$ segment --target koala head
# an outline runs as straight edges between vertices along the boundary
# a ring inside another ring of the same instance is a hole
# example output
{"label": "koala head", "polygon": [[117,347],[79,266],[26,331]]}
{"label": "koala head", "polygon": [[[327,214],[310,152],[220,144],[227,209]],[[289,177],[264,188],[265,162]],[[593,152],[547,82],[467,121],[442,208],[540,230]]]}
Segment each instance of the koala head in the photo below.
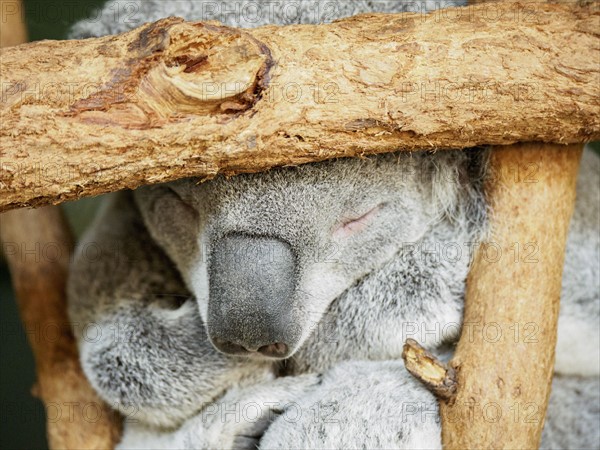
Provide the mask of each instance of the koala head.
{"label": "koala head", "polygon": [[458,152],[442,152],[434,156],[429,153],[398,153],[360,159],[341,159],[226,178],[221,176],[203,183],[190,179],[139,189],[134,196],[151,235],[173,260],[196,299],[210,339],[217,349],[227,354],[260,356],[270,358],[288,358],[301,346],[333,301],[362,277],[381,266],[396,254],[403,244],[419,240],[456,200],[458,183],[456,166]]}

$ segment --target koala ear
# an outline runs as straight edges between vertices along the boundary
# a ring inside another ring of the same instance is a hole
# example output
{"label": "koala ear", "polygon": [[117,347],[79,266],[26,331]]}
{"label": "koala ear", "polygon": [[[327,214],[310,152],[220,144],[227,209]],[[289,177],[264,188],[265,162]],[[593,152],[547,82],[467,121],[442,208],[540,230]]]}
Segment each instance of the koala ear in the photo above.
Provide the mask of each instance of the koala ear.
{"label": "koala ear", "polygon": [[188,204],[166,184],[161,185],[144,187],[135,191],[134,197],[141,214],[142,218],[152,237],[174,262],[182,273],[187,273],[199,254],[199,245],[198,241],[199,229],[198,212]]}

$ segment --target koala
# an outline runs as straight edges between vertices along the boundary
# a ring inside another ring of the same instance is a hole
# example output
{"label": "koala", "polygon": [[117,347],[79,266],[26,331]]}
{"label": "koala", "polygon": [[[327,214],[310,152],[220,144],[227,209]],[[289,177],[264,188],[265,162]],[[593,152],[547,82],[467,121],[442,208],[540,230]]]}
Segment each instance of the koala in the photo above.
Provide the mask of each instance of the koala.
{"label": "koala", "polygon": [[[166,441],[177,447],[183,429],[196,430],[192,446],[228,448],[223,435],[206,442],[202,426],[211,423],[202,412],[215,410],[210,404],[239,391],[239,398],[248,398],[247,390],[267,383],[270,400],[278,383],[292,383],[295,391],[286,386],[273,410],[273,416],[291,402],[304,418],[315,414],[305,402],[318,386],[328,392],[354,371],[380,374],[363,381],[381,392],[399,383],[393,394],[385,394],[389,412],[396,411],[408,389],[414,406],[429,398],[430,415],[438,408],[434,398],[406,372],[400,360],[404,339],[389,319],[418,323],[448,323],[452,332],[426,343],[433,349],[457,338],[462,308],[461,297],[470,257],[469,246],[452,260],[427,261],[410,242],[433,247],[437,239],[475,241],[486,211],[475,181],[465,185],[465,180],[481,179],[480,168],[484,152],[475,152],[401,153],[363,159],[343,159],[227,179],[222,177],[203,184],[191,179],[113,195],[79,244],[69,283],[69,312],[73,322],[94,328],[79,327],[78,339],[83,367],[93,386],[106,401],[128,414],[135,410],[124,437],[124,449],[149,444],[139,436],[149,436],[149,430],[178,431]],[[426,429],[427,442],[405,422],[406,432],[396,431],[387,438],[374,434],[369,442],[358,432],[347,445],[432,446],[440,434],[435,419],[414,425]],[[377,326],[339,319],[356,315],[358,299],[364,309],[379,308]],[[340,337],[323,347],[317,325],[335,320]],[[334,400],[328,412],[318,411],[319,415],[338,415]],[[204,273],[210,278],[209,287],[195,276]],[[270,403],[258,396],[252,398],[263,406]],[[294,440],[280,444],[289,447],[304,441]],[[382,367],[371,367],[370,359],[381,361]],[[237,436],[227,427],[224,436]],[[247,438],[252,429],[238,432]],[[325,351],[303,350],[314,346]],[[337,286],[325,286],[335,279]],[[395,300],[406,296],[407,303]],[[199,239],[199,229],[207,233]],[[325,374],[317,380],[312,374]]]}
{"label": "koala", "polygon": [[[97,391],[129,417],[121,448],[245,448],[336,447],[440,448],[437,400],[407,373],[401,361],[402,344],[415,324],[425,330],[449,330],[420,341],[438,353],[457,338],[470,251],[453,258],[426,258],[422,253],[448,243],[476,242],[485,227],[485,208],[478,184],[486,152],[471,151],[382,155],[365,159],[337,160],[227,179],[223,177],[201,184],[189,179],[112,195],[78,248],[69,283],[69,313],[74,322],[94,326],[91,330],[82,329],[78,335],[83,369]],[[588,261],[598,261],[597,231],[600,163],[597,156],[586,152],[579,189],[580,195],[569,240],[554,389],[544,435],[545,448],[595,445],[598,396],[596,341],[572,333],[579,328],[590,332],[598,316],[597,272]],[[317,309],[325,299],[301,294],[298,310],[308,313],[296,316],[276,315],[270,302],[282,292],[267,288],[254,292],[256,277],[240,281],[238,277],[258,276],[289,277],[289,264],[300,266],[291,273],[311,264],[338,266],[353,273],[341,295],[336,292],[323,313]],[[344,258],[330,258],[330,250],[309,255],[308,262],[293,262],[277,241],[265,252],[262,231],[298,233],[299,245],[309,240],[310,227],[326,249],[334,235],[349,241],[334,248]],[[251,314],[260,307],[293,327],[302,324],[313,331],[299,344],[290,343],[303,333],[281,331],[277,320],[267,321]],[[375,245],[365,254],[356,243],[374,240],[385,246],[396,246],[397,251],[372,270],[369,258],[379,259]],[[321,216],[337,207],[357,211],[358,222],[343,219],[334,227]],[[211,331],[222,337],[223,320],[233,321],[249,335],[229,330],[236,345],[222,347]],[[212,291],[219,305],[227,300],[219,296],[223,290],[230,296],[232,319],[209,313]],[[384,198],[390,207],[366,218],[359,206],[367,197],[377,203]],[[292,356],[270,355],[270,349],[258,350],[273,338],[288,345]],[[209,287],[195,292],[191,274],[208,265]],[[259,413],[246,421],[238,409],[257,404]],[[411,226],[411,235],[398,237],[389,224]],[[593,268],[576,281],[588,286],[587,290],[570,280],[570,272],[582,273],[584,266]],[[403,210],[412,216],[421,207],[421,219],[405,219]],[[562,354],[559,349],[578,339],[579,344]],[[222,238],[235,243],[234,250],[221,245]],[[213,264],[219,264],[220,275],[212,279]],[[258,298],[246,298],[243,286]],[[238,311],[251,313],[248,321]],[[581,253],[582,241],[590,251]],[[353,251],[362,263],[356,266]]]}
{"label": "koala", "polygon": [[[486,206],[481,187],[485,175],[486,151],[478,148],[461,151],[398,153],[358,159],[341,159],[204,182],[189,179],[111,195],[90,230],[79,244],[68,285],[69,311],[79,346],[83,370],[98,394],[127,417],[120,448],[441,448],[441,431],[436,399],[405,370],[400,356],[406,337],[415,337],[434,353],[448,358],[460,331],[465,284],[473,249],[486,231]],[[543,448],[598,447],[599,387],[598,335],[600,252],[599,238],[600,166],[597,156],[588,152],[582,165],[576,210],[569,236],[565,266],[555,378],[542,441]],[[299,13],[293,16],[281,4],[255,22],[243,14],[231,13],[231,8],[265,6],[271,2],[148,1],[126,3],[136,6],[131,21],[115,22],[113,13],[124,4],[110,1],[95,20],[75,25],[74,38],[122,32],[143,22],[177,14],[189,20],[216,19],[234,26],[254,26],[266,23],[313,23],[368,11],[399,12],[408,7],[396,1],[294,2]]]}

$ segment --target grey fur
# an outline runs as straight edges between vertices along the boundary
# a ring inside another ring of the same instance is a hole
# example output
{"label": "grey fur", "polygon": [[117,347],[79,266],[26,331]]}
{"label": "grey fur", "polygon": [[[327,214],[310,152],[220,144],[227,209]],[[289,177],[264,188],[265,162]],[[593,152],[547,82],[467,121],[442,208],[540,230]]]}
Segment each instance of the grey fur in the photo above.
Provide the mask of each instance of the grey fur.
{"label": "grey fur", "polygon": [[[190,179],[113,195],[79,247],[69,284],[69,307],[77,335],[85,373],[101,396],[129,415],[121,448],[253,448],[260,439],[260,448],[439,448],[441,444],[436,400],[406,372],[400,359],[404,338],[413,336],[433,351],[448,356],[461,324],[464,284],[474,243],[485,233],[485,208],[480,188],[486,152],[473,150],[436,153],[399,153],[361,159],[343,159],[227,179],[223,177],[202,184]],[[567,248],[554,388],[543,440],[544,448],[599,445],[599,437],[590,424],[598,420],[598,335],[600,277],[600,166],[597,156],[586,153],[578,188],[579,197]],[[108,2],[99,20],[76,25],[73,34],[91,36],[123,31],[143,22],[173,14],[199,20],[208,1],[149,1],[139,4],[139,21],[112,20],[123,3]],[[245,358],[219,352],[209,342],[208,334],[249,347],[285,341],[292,357],[279,362],[256,357]],[[363,11],[400,11],[407,7],[397,1],[333,2],[339,17]],[[292,19],[279,6],[262,22],[319,21],[335,17],[310,16],[312,1],[300,1],[300,18]],[[254,26],[242,14],[213,17],[232,25]],[[249,409],[258,408],[257,420],[227,412]],[[319,1],[321,11],[331,2]]]}
{"label": "grey fur", "polygon": [[455,1],[424,0],[412,1],[384,0],[176,0],[172,1],[156,0],[111,0],[92,17],[75,25],[70,32],[70,38],[96,37],[128,31],[147,22],[155,21],[168,16],[176,16],[183,17],[187,20],[217,20],[229,26],[250,28],[270,24],[321,23],[366,12],[401,12],[406,11],[425,12],[438,8],[461,4],[465,1]]}
{"label": "grey fur", "polygon": [[[345,293],[352,298],[360,297],[366,302],[375,294],[384,308],[382,285],[393,283],[385,295],[395,315],[417,323],[450,318],[454,324],[459,324],[461,315],[462,281],[466,274],[470,256],[469,243],[476,241],[474,234],[482,217],[483,202],[460,177],[466,177],[470,160],[463,152],[444,152],[433,157],[427,154],[394,154],[365,159],[346,159],[271,171],[263,174],[243,175],[231,180],[222,177],[199,185],[193,180],[183,180],[164,186],[150,186],[137,190],[134,195],[150,233],[176,264],[199,303],[200,314],[205,319],[209,335],[229,324],[213,322],[208,313],[211,307],[208,295],[217,279],[208,280],[214,244],[233,233],[279,240],[287,243],[295,256],[296,274],[295,288],[291,298],[281,299],[286,304],[289,334],[295,337],[290,353],[294,353],[308,337],[336,298]],[[413,242],[424,248],[438,241],[448,246],[458,243],[461,259],[428,261],[425,252],[413,250]],[[375,216],[365,220],[364,229],[355,236],[338,236],[332,231],[343,226],[344,222],[374,210]],[[246,311],[249,317],[255,313],[244,295],[229,298],[230,319],[237,321],[234,311]],[[257,329],[259,322],[249,321],[248,338],[256,334],[269,334],[272,330]],[[397,297],[404,290],[410,304],[398,306]],[[427,301],[433,298],[443,299],[436,313]],[[194,221],[188,220],[187,209],[198,211]],[[245,283],[231,289],[241,292],[249,289]],[[228,283],[233,283],[239,277],[229,274]],[[182,232],[185,223],[194,231]],[[240,258],[240,254],[231,254],[230,259]],[[446,267],[442,271],[428,264]],[[183,246],[194,248],[185,252]]]}
{"label": "grey fur", "polygon": [[212,402],[238,383],[253,383],[274,378],[274,369],[264,362],[223,357],[215,351],[208,340],[195,303],[168,259],[149,237],[128,192],[111,196],[88,234],[80,242],[71,270],[69,288],[69,311],[78,341],[83,369],[93,386],[108,403],[119,409],[128,417],[158,427],[173,427],[200,410],[202,404]]}

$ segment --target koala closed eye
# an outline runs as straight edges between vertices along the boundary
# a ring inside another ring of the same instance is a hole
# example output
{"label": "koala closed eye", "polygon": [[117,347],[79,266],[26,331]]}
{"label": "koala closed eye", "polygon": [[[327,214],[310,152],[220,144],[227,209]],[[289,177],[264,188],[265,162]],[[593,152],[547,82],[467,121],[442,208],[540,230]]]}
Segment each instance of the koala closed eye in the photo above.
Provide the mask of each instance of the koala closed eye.
{"label": "koala closed eye", "polygon": [[334,238],[347,238],[365,229],[377,215],[381,208],[385,206],[385,203],[381,203],[371,209],[357,218],[348,220],[343,223],[334,230],[333,235]]}

